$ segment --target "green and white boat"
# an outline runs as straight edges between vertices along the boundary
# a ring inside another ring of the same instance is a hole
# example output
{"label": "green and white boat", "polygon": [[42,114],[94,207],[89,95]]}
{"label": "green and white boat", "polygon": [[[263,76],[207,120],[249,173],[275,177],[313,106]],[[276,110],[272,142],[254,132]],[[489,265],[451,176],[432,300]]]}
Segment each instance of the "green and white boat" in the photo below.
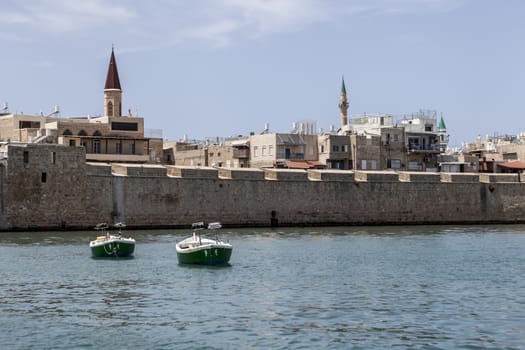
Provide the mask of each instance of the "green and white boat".
{"label": "green and white boat", "polygon": [[126,238],[122,236],[122,228],[126,226],[122,223],[114,224],[118,229],[118,233],[114,235],[109,233],[107,223],[101,223],[96,225],[95,229],[101,232],[96,239],[90,242],[90,246],[93,257],[129,257],[133,255],[135,247],[135,239],[130,237]]}
{"label": "green and white boat", "polygon": [[[192,236],[181,241],[176,244],[176,250],[179,264],[219,265],[227,265],[230,259],[232,251],[232,245],[227,242],[220,241],[217,236],[213,239],[202,237],[200,233],[205,227],[204,222],[201,222],[192,224],[193,235]],[[221,228],[221,224],[217,222],[208,224],[208,229],[212,230]]]}

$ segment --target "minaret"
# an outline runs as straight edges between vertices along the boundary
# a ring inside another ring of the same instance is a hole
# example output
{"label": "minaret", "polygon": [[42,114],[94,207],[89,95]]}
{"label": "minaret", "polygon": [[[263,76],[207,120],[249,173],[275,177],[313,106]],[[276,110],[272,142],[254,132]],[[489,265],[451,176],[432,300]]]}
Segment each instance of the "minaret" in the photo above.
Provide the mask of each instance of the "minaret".
{"label": "minaret", "polygon": [[339,101],[339,107],[341,111],[341,128],[344,129],[344,128],[348,123],[347,113],[349,105],[346,94],[346,89],[344,81],[344,76],[342,79],[341,93]]}
{"label": "minaret", "polygon": [[439,130],[439,144],[440,150],[441,152],[445,152],[447,148],[448,144],[448,135],[446,135],[446,126],[442,114],[441,117],[438,128]]}
{"label": "minaret", "polygon": [[118,72],[114,53],[114,49],[112,48],[108,71],[104,91],[104,116],[113,117],[120,117],[122,114],[122,92]]}

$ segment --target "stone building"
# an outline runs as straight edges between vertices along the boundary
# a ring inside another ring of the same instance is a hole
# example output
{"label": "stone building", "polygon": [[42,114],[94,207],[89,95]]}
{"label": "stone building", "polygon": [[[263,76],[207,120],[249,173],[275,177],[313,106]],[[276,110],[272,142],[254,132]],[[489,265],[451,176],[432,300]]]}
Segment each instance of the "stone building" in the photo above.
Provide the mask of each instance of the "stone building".
{"label": "stone building", "polygon": [[168,163],[169,164],[184,166],[208,166],[208,151],[205,143],[195,143],[184,141],[168,141],[164,143],[164,152],[167,153],[173,154],[173,160]]}
{"label": "stone building", "polygon": [[[346,128],[342,129],[341,133],[352,135],[366,136],[352,139],[357,143],[353,147],[353,159],[370,160],[372,165],[367,164],[367,168],[373,165],[377,169],[386,169],[426,171],[433,171],[437,169],[437,157],[441,152],[440,148],[445,144],[440,143],[440,138],[435,117],[432,112],[420,111],[415,116],[396,118],[391,115],[383,114],[362,116],[351,119]],[[359,151],[366,152],[366,155],[359,155]],[[367,149],[367,145],[371,145],[372,149]],[[378,141],[379,148],[375,148]],[[372,157],[373,152],[378,153]],[[374,140],[379,137],[379,141]]]}
{"label": "stone building", "polygon": [[437,157],[441,152],[442,143],[440,143],[440,134],[438,130],[437,123],[436,112],[432,111],[420,111],[414,116],[408,119],[401,120],[401,124],[405,131],[405,137],[407,149],[407,170],[432,171],[437,170]]}
{"label": "stone building", "polygon": [[353,168],[353,163],[350,150],[351,150],[350,143],[350,136],[344,135],[328,134],[318,135],[318,161],[328,169],[339,169],[344,170]]}
{"label": "stone building", "polygon": [[240,168],[250,167],[250,156],[249,141],[248,137],[236,137],[234,138],[229,138],[225,140],[207,145],[208,153],[208,164],[213,167]]}
{"label": "stone building", "polygon": [[406,160],[405,135],[404,129],[401,127],[386,127],[379,129],[381,130],[380,141],[380,148],[379,152],[380,156],[380,160],[379,169],[388,169],[397,170],[406,169]]}
{"label": "stone building", "polygon": [[380,155],[381,145],[381,138],[377,135],[366,135],[350,134],[352,158],[354,161],[354,169],[359,170],[380,170],[381,159]]}
{"label": "stone building", "polygon": [[304,168],[317,167],[320,165],[318,161],[317,142],[317,135],[313,134],[289,133],[263,133],[265,134],[250,135],[249,141],[250,143],[250,166],[258,168],[273,167],[289,168],[296,167]]}
{"label": "stone building", "polygon": [[85,148],[85,156],[88,161],[119,162],[131,162],[138,163],[161,162],[163,149],[162,144],[162,138],[149,138],[144,136],[144,119],[140,117],[132,117],[129,111],[127,116],[122,116],[122,91],[114,52],[112,49],[104,90],[104,115],[95,117],[57,117],[58,109],[49,115],[0,114],[0,140],[10,142],[45,143],[52,143],[73,146],[81,146]]}
{"label": "stone building", "polygon": [[215,143],[205,142],[168,141],[164,143],[164,152],[167,154],[172,154],[173,160],[165,158],[165,163],[184,166],[206,166],[236,168],[244,168],[250,166],[249,161],[250,154],[248,138],[241,138],[229,139]]}

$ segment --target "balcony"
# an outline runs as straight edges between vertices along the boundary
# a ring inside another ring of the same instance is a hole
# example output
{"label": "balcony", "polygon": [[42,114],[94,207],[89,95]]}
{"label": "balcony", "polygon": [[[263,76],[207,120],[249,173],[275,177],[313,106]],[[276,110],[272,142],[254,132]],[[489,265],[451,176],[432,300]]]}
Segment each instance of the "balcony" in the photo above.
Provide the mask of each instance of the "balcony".
{"label": "balcony", "polygon": [[277,152],[276,157],[276,159],[280,159],[297,160],[304,160],[304,153],[285,152]]}
{"label": "balcony", "polygon": [[235,149],[234,147],[233,152],[233,158],[241,159],[244,158],[249,158],[250,154],[250,149],[246,148],[247,149]]}
{"label": "balcony", "polygon": [[409,144],[408,147],[408,152],[419,153],[440,153],[440,148],[439,144],[424,145],[416,144]]}

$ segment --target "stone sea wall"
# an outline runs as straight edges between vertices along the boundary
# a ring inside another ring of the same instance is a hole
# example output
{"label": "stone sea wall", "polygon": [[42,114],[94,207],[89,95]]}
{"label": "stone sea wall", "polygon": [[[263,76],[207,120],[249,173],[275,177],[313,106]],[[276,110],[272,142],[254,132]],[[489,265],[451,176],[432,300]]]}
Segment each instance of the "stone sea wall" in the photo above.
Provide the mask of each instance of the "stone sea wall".
{"label": "stone sea wall", "polygon": [[441,224],[525,223],[525,183],[521,182],[518,174],[479,174],[316,170],[203,168],[149,165],[84,163],[83,148],[54,145],[40,146],[9,146],[8,157],[0,167],[0,193],[1,199],[0,230],[53,229],[90,229],[99,222],[125,222],[129,228],[143,228],[188,227],[195,221],[220,221],[224,226],[317,225]]}

